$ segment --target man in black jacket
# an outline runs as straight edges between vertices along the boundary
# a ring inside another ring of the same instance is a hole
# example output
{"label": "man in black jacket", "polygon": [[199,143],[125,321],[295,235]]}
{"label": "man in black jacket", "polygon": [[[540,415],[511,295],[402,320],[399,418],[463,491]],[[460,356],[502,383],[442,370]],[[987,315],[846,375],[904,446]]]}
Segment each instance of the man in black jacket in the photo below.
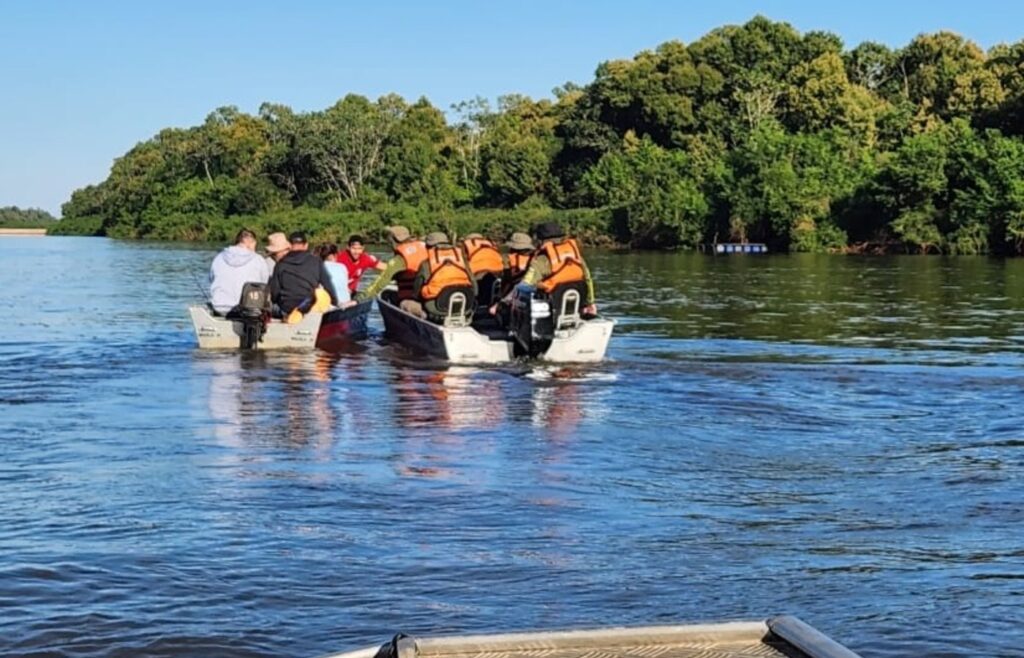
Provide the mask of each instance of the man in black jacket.
{"label": "man in black jacket", "polygon": [[332,305],[338,306],[338,297],[322,260],[308,251],[308,243],[304,232],[294,232],[289,237],[291,249],[275,266],[269,282],[275,314],[284,317],[295,309],[305,312],[312,306],[315,300],[314,290],[321,285],[330,296]]}

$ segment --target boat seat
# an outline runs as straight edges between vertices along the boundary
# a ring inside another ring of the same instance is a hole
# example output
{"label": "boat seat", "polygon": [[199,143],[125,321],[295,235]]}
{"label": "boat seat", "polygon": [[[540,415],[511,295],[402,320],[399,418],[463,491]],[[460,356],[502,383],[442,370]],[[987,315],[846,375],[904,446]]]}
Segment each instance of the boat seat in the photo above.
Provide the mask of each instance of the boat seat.
{"label": "boat seat", "polygon": [[582,311],[587,292],[586,285],[583,281],[559,285],[550,293],[550,301],[553,324],[556,331],[575,327],[580,324]]}
{"label": "boat seat", "polygon": [[432,317],[431,320],[447,326],[464,326],[472,316],[476,305],[476,298],[472,286],[449,286],[444,289],[436,299],[436,308],[445,313],[440,317]]}

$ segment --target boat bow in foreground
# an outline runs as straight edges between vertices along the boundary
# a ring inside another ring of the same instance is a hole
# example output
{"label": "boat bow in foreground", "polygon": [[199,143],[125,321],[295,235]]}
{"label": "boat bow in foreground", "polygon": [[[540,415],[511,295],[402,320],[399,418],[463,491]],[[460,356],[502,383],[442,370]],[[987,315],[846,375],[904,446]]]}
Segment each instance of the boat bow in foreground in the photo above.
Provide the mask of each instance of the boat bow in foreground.
{"label": "boat bow in foreground", "polygon": [[792,616],[779,616],[764,621],[567,631],[413,638],[401,634],[382,646],[331,655],[323,658],[652,658],[836,658],[860,658],[856,654],[807,624]]}

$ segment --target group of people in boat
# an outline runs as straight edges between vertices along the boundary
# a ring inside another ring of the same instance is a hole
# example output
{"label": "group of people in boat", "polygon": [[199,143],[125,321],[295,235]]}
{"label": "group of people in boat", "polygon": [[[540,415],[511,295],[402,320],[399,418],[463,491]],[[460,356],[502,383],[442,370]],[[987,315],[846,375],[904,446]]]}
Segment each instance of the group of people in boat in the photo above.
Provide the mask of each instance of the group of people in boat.
{"label": "group of people in boat", "polygon": [[266,256],[257,253],[258,241],[256,235],[248,229],[242,229],[236,236],[234,244],[224,249],[214,258],[210,272],[210,304],[215,314],[228,317],[237,311],[245,284],[260,284],[267,287],[273,317],[299,317],[317,305],[346,308],[355,304],[352,298],[362,274],[369,269],[383,269],[383,263],[365,250],[364,239],[358,235],[350,236],[346,250],[340,251],[335,244],[324,244],[311,251],[306,235],[301,230],[287,235],[280,232],[269,234],[264,249]]}
{"label": "group of people in boat", "polygon": [[423,239],[415,238],[405,226],[389,226],[388,231],[394,254],[376,279],[363,291],[357,294],[357,299],[371,298],[379,294],[393,281],[397,284],[396,301],[401,309],[420,318],[441,322],[448,315],[452,295],[462,293],[464,302],[463,311],[468,317],[477,308],[487,308],[491,315],[500,315],[503,307],[509,305],[514,287],[520,283],[528,284],[548,293],[561,284],[578,284],[585,287],[586,305],[581,312],[587,315],[596,315],[593,281],[577,241],[567,235],[556,222],[546,222],[534,227],[533,236],[520,232],[513,233],[505,244],[507,251],[503,254],[497,244],[478,233],[470,233],[457,245],[442,231],[431,232]]}
{"label": "group of people in boat", "polygon": [[[239,232],[234,243],[215,256],[210,273],[210,302],[215,314],[230,317],[236,310],[246,283],[267,284],[274,317],[292,319],[318,306],[348,307],[381,294],[390,283],[398,284],[395,301],[402,310],[421,318],[441,322],[448,315],[453,294],[462,294],[460,308],[469,317],[476,308],[486,308],[491,315],[501,316],[511,301],[516,284],[525,283],[548,295],[560,287],[577,286],[585,300],[582,315],[596,315],[593,281],[577,241],[567,235],[557,222],[544,222],[533,228],[533,236],[520,232],[513,233],[505,243],[505,254],[494,242],[474,232],[455,245],[443,231],[431,232],[422,239],[413,236],[405,226],[392,226],[387,229],[394,255],[384,263],[367,252],[362,236],[352,235],[344,251],[332,244],[321,245],[311,252],[304,232],[269,234],[265,247],[266,258],[257,253],[257,236],[246,228]],[[380,273],[363,291],[357,292],[361,276],[372,268]]]}

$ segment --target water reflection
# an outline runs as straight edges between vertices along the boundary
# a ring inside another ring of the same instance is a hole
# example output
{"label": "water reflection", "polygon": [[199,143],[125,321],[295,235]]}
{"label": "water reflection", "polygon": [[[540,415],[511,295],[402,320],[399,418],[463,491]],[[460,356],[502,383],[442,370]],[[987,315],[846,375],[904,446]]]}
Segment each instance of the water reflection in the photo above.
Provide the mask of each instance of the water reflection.
{"label": "water reflection", "polygon": [[581,396],[581,382],[585,379],[586,371],[572,367],[547,368],[537,367],[527,372],[526,378],[532,382],[530,401],[530,423],[533,428],[543,431],[552,439],[568,439],[575,435],[586,412],[585,403]]}
{"label": "water reflection", "polygon": [[397,400],[395,407],[395,420],[397,425],[416,428],[426,427],[454,431],[470,428],[487,429],[496,428],[504,422],[506,412],[503,388],[495,373],[483,368],[468,366],[450,366],[437,369],[397,367],[392,370],[392,388]]}
{"label": "water reflection", "polygon": [[752,340],[762,342],[804,342],[822,345],[849,345],[904,349],[932,349],[938,346],[965,351],[989,352],[995,349],[1019,350],[1024,262],[1018,259],[963,258],[839,257],[807,254],[775,255],[759,258],[711,258],[698,254],[628,254],[595,254],[591,268],[609,299],[604,308],[620,320],[617,337],[633,332],[678,338],[719,338]]}
{"label": "water reflection", "polygon": [[[341,371],[349,378],[362,364],[357,359],[341,363],[341,357],[325,353],[275,352],[197,354],[196,367],[204,373],[208,387],[205,395],[216,441],[223,446],[239,448],[247,446],[276,445],[295,448],[313,447],[320,451],[328,451],[336,436],[349,435],[358,431],[360,412],[352,413],[363,407],[356,396],[349,396],[350,388],[334,385]],[[343,404],[339,406],[335,398],[342,393]]]}

